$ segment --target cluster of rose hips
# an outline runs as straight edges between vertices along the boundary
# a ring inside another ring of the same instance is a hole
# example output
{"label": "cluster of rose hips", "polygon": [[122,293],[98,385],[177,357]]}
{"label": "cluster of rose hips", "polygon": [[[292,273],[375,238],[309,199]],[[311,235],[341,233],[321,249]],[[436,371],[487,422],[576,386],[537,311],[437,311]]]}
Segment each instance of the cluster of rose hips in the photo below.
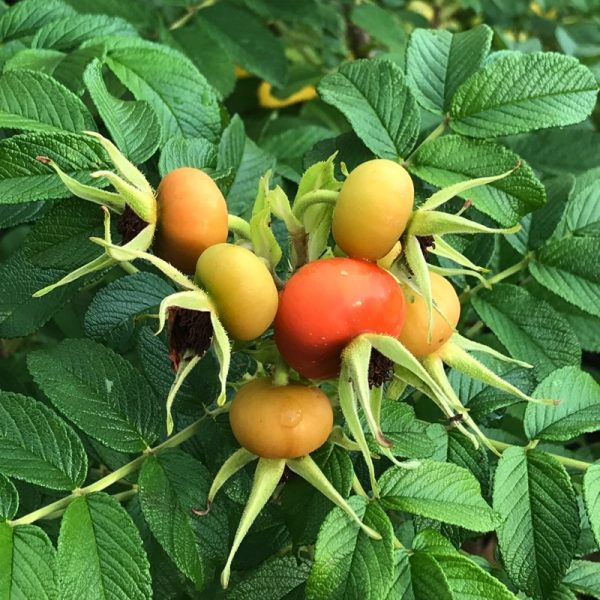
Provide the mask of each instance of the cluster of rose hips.
{"label": "cluster of rose hips", "polygon": [[[111,158],[117,172],[101,171],[91,175],[106,178],[115,188],[112,192],[84,185],[64,173],[56,163],[42,157],[75,195],[105,207],[105,237],[91,240],[104,248],[104,255],[37,294],[41,295],[82,276],[120,264],[131,272],[136,258],[150,262],[172,280],[180,290],[163,300],[158,315],[161,330],[168,322],[170,354],[177,375],[167,401],[167,433],[173,432],[172,406],[182,382],[212,344],[219,361],[221,385],[220,404],[225,404],[231,345],[262,360],[258,377],[238,387],[229,405],[231,429],[242,447],[223,464],[208,495],[209,507],[221,486],[245,465],[258,458],[254,481],[221,581],[227,586],[232,559],[246,532],[277,486],[285,466],[299,474],[344,510],[374,539],[381,536],[363,523],[309,456],[331,436],[335,422],[331,399],[318,385],[327,380],[336,382],[335,404],[339,404],[346,428],[341,436],[361,450],[369,471],[373,495],[378,493],[370,446],[362,422],[379,446],[381,452],[396,464],[410,469],[390,451],[391,443],[380,429],[381,402],[397,401],[403,386],[410,385],[433,399],[450,420],[476,444],[488,442],[461,403],[446,378],[443,362],[524,399],[530,399],[477,361],[468,350],[484,351],[510,361],[492,350],[463,338],[455,330],[460,314],[460,299],[444,274],[466,274],[482,279],[481,270],[442,239],[445,233],[490,233],[499,231],[436,209],[457,194],[510,174],[473,180],[436,192],[415,210],[413,181],[402,165],[378,158],[359,165],[341,183],[335,179],[333,158],[310,168],[300,183],[298,195],[292,205],[281,188],[270,189],[268,176],[262,179],[250,222],[228,215],[226,200],[214,181],[201,170],[183,167],[166,174],[155,193],[140,171],[123,157],[112,143],[96,134]],[[273,215],[285,222],[290,238],[290,265],[284,278],[279,270],[282,253],[270,228]],[[445,270],[426,263],[424,245],[433,253],[455,261],[460,268]],[[120,246],[111,240],[110,212],[119,214]]]}

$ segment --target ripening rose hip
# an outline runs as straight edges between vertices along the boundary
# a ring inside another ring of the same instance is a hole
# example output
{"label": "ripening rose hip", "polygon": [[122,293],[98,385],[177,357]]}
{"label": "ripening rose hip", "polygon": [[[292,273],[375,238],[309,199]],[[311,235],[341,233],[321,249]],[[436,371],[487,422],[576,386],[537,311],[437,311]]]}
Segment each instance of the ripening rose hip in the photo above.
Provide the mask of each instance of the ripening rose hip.
{"label": "ripening rose hip", "polygon": [[327,439],[333,427],[333,414],[329,398],[318,388],[295,383],[275,387],[268,378],[258,378],[242,386],[233,399],[229,415],[233,433],[240,445],[259,457],[275,459],[296,458],[307,455],[321,446]]}
{"label": "ripening rose hip", "polygon": [[413,208],[414,200],[414,189],[412,180],[406,169],[394,161],[383,159],[375,159],[361,164],[350,173],[342,187],[333,213],[332,232],[337,245],[350,257],[363,258],[375,261],[384,257],[390,252],[405,230]]}
{"label": "ripening rose hip", "polygon": [[196,279],[204,286],[215,305],[220,320],[231,337],[237,340],[248,341],[259,337],[272,323],[276,313],[278,304],[278,292],[272,276],[264,262],[248,249],[228,243],[221,243],[212,246],[205,250],[197,261],[196,270]]}
{"label": "ripening rose hip", "polygon": [[199,169],[184,167],[169,172],[161,181],[157,190],[158,210],[158,222],[153,247],[157,255],[185,273],[193,273],[199,256],[209,247],[215,244],[225,242],[228,235],[228,213],[225,199],[218,187],[211,177]]}
{"label": "ripening rose hip", "polygon": [[428,318],[426,304],[422,296],[411,291],[407,291],[405,295],[407,300],[406,319],[403,329],[399,336],[400,341],[416,358],[423,358],[439,350],[451,337],[460,317],[461,306],[460,301],[451,283],[439,274],[430,272],[432,295],[434,305],[431,343],[428,342]]}
{"label": "ripening rose hip", "polygon": [[339,371],[342,350],[360,333],[379,333],[398,337],[403,326],[405,314],[405,300],[402,290],[396,281],[387,271],[368,261],[349,258],[329,258],[308,263],[293,275],[287,283],[281,295],[274,327],[276,344],[281,354],[291,367],[307,378],[320,379],[336,376]]}

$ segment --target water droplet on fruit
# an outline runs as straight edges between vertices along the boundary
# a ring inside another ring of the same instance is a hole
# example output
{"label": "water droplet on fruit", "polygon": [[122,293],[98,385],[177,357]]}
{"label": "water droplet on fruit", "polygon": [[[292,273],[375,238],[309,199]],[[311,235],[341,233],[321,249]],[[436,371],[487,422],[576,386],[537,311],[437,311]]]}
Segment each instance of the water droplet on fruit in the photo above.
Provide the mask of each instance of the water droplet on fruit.
{"label": "water droplet on fruit", "polygon": [[297,426],[302,419],[302,410],[299,408],[287,408],[281,412],[280,417],[280,423],[282,427],[287,428],[293,428]]}

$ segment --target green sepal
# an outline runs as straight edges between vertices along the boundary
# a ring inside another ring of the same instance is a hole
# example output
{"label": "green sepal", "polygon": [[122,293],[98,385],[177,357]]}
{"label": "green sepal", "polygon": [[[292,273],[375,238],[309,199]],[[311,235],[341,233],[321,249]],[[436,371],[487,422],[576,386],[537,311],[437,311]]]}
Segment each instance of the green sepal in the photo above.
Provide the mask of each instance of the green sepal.
{"label": "green sepal", "polygon": [[335,178],[335,164],[336,152],[326,160],[314,164],[305,171],[299,184],[293,207],[293,214],[302,221],[303,231],[308,238],[304,240],[308,261],[316,260],[326,251],[329,241],[333,212],[342,183]]}
{"label": "green sepal", "polygon": [[533,365],[523,361],[518,360],[503,354],[486,345],[470,340],[455,332],[449,340],[464,350],[485,353],[501,361],[517,365],[521,367],[529,369],[533,368]]}
{"label": "green sepal", "polygon": [[229,371],[231,359],[231,345],[226,331],[218,317],[216,312],[211,312],[211,322],[214,334],[213,341],[213,346],[218,362],[220,366],[219,371],[220,393],[217,402],[219,406],[225,405],[226,399],[226,390],[227,378]]}
{"label": "green sepal", "polygon": [[[131,248],[129,244],[121,247],[107,242],[99,238],[89,238],[95,243],[104,247],[110,251],[110,255],[115,257],[119,262],[128,261],[139,259],[145,260],[154,266],[181,288],[189,290],[198,290],[198,288],[189,278],[166,261],[158,257],[143,250]],[[137,240],[143,232],[133,239]],[[149,226],[144,231],[148,229],[154,226]]]}
{"label": "green sepal", "polygon": [[221,575],[221,584],[224,589],[228,587],[230,576],[231,566],[234,556],[251,526],[274,492],[282,476],[286,461],[282,459],[271,459],[259,458],[254,477],[250,494],[239,523],[227,561]]}
{"label": "green sepal", "polygon": [[354,387],[351,382],[351,378],[346,365],[342,363],[338,386],[338,392],[339,404],[345,419],[346,425],[351,434],[358,445],[365,461],[369,475],[372,492],[375,497],[379,497],[379,488],[370,449],[361,424],[358,409],[358,405]]}
{"label": "green sepal", "polygon": [[273,214],[278,218],[283,221],[289,233],[292,235],[303,232],[304,228],[302,222],[294,215],[287,195],[281,187],[278,186],[274,189],[269,191],[267,195],[267,201]]}
{"label": "green sepal", "polygon": [[121,255],[112,249],[122,250],[136,247],[147,248],[151,245],[155,228],[153,225],[149,225],[145,228],[133,239],[125,246],[121,247],[112,244],[110,225],[110,212],[107,207],[103,206],[104,212],[104,239],[92,237],[90,241],[98,244],[105,248],[105,254],[102,255],[69,273],[58,281],[35,292],[32,297],[41,297],[49,293],[58,288],[73,282],[87,275],[106,270],[118,264],[127,264],[131,258]]}
{"label": "green sepal", "polygon": [[560,401],[551,399],[535,399],[525,394],[520,390],[500,377],[475,358],[469,354],[458,345],[449,340],[438,352],[439,355],[446,364],[474,379],[481,381],[486,384],[516,396],[522,400],[539,404],[548,405],[557,405]]}
{"label": "green sepal", "polygon": [[476,436],[476,440],[469,436],[475,447],[479,445],[477,440],[481,441],[484,445],[494,453],[499,456],[500,454],[488,439],[468,413],[468,409],[464,407],[450,383],[445,372],[442,359],[434,354],[427,357],[422,361],[425,368],[432,377],[444,391],[451,402],[450,406],[454,411],[470,428]]}
{"label": "green sepal", "polygon": [[477,265],[455,249],[440,236],[434,235],[434,244],[427,249],[429,253],[451,260],[462,266],[475,271],[484,272],[489,272],[489,269]]}
{"label": "green sepal", "polygon": [[124,200],[127,205],[145,222],[151,224],[156,224],[157,220],[157,202],[154,196],[153,192],[148,193],[139,189],[112,172],[106,170],[102,170],[91,173],[92,177],[99,178],[104,177],[110,182]]}
{"label": "green sepal", "polygon": [[431,343],[433,323],[433,303],[431,283],[429,272],[428,265],[417,238],[413,235],[407,235],[404,239],[403,245],[406,262],[411,271],[420,293],[424,299],[427,312],[427,318],[428,326],[427,337],[428,343]]}
{"label": "green sepal", "polygon": [[[226,332],[218,316],[217,311],[209,296],[202,290],[197,288],[191,291],[178,292],[163,299],[159,308],[159,327],[157,335],[163,330],[167,319],[169,308],[176,307],[203,312],[209,312],[213,331],[213,345],[219,365],[219,371],[220,391],[217,403],[222,406],[226,400],[226,386],[231,358],[231,346]],[[179,373],[169,393],[169,399],[172,394],[171,405],[175,394],[192,368],[186,370],[182,380],[179,379]],[[169,423],[169,415],[167,418]]]}
{"label": "green sepal", "polygon": [[190,291],[177,292],[166,297],[161,302],[158,313],[159,321],[159,327],[156,333],[158,336],[162,331],[167,321],[168,313],[169,309],[175,307],[198,311],[214,312],[215,309],[207,294],[199,289]]}
{"label": "green sepal", "polygon": [[190,355],[185,355],[181,361],[178,367],[175,379],[169,391],[166,402],[166,429],[168,437],[173,433],[174,427],[174,422],[172,414],[172,407],[177,394],[180,388],[193,369],[203,357],[193,354]]}
{"label": "green sepal", "polygon": [[342,356],[342,361],[345,366],[345,376],[349,377],[355,390],[357,398],[363,410],[371,433],[379,445],[385,447],[389,447],[393,444],[382,433],[379,420],[379,414],[375,414],[371,401],[371,397],[368,380],[369,374],[369,366],[371,354],[371,345],[368,340],[361,336],[357,336],[344,350]]}
{"label": "green sepal", "polygon": [[495,176],[482,177],[464,181],[446,187],[436,192],[427,199],[419,208],[419,210],[432,210],[437,208],[449,200],[458,195],[476,187],[489,184],[507,177],[513,173],[522,165],[519,162],[514,168],[499,175]]}
{"label": "green sepal", "polygon": [[144,176],[118,149],[112,142],[97,132],[91,131],[85,131],[84,133],[97,139],[104,148],[116,169],[126,180],[141,191],[150,196],[154,196],[154,192],[151,186]]}
{"label": "green sepal", "polygon": [[116,265],[117,261],[106,255],[102,255],[75,270],[65,276],[58,281],[35,292],[31,297],[39,298],[44,296],[58,288],[69,284],[84,276],[94,273],[106,270]]}
{"label": "green sepal", "polygon": [[520,223],[510,228],[491,228],[460,216],[437,211],[424,211],[418,210],[414,212],[408,227],[408,231],[409,235],[422,236],[452,234],[462,233],[469,234],[482,233],[497,234],[512,234],[518,232],[521,228]]}
{"label": "green sepal", "polygon": [[210,507],[219,491],[226,482],[239,471],[258,457],[244,448],[239,448],[225,461],[217,473],[210,488],[207,498],[207,506],[205,514],[210,510]]}
{"label": "green sepal", "polygon": [[453,425],[477,447],[478,443],[476,436],[466,429],[464,425],[459,421],[455,421],[456,413],[450,406],[450,401],[446,400],[427,385],[413,373],[406,368],[396,365],[394,369],[395,375],[419,391],[426,396],[433,400],[440,409],[448,418],[453,420]]}
{"label": "green sepal", "polygon": [[480,281],[484,288],[489,289],[492,287],[480,273],[471,269],[441,267],[429,264],[429,270],[445,277],[464,276],[473,277]]}
{"label": "green sepal", "polygon": [[342,448],[349,451],[353,451],[360,452],[361,449],[358,443],[348,437],[341,426],[335,424],[329,436],[328,440],[332,443],[337,445]]}
{"label": "green sepal", "polygon": [[358,525],[366,535],[375,540],[381,540],[382,536],[377,532],[363,523],[356,513],[325,476],[321,470],[311,457],[308,455],[303,457],[294,459],[289,459],[286,461],[289,468],[299,475],[336,505],[347,513]]}
{"label": "green sepal", "polygon": [[266,261],[271,271],[274,271],[282,256],[282,251],[271,228],[271,209],[268,202],[270,171],[268,171],[260,180],[250,222],[250,237],[255,254]]}
{"label": "green sepal", "polygon": [[235,215],[228,214],[228,230],[230,231],[240,238],[247,240],[251,240],[251,234],[250,225],[247,221],[240,217]]}
{"label": "green sepal", "polygon": [[126,204],[124,199],[118,194],[88,185],[80,183],[79,181],[68,175],[58,166],[56,162],[46,157],[38,156],[37,160],[47,165],[53,169],[70,192],[75,196],[82,199],[102,206],[106,206],[118,214],[123,214]]}

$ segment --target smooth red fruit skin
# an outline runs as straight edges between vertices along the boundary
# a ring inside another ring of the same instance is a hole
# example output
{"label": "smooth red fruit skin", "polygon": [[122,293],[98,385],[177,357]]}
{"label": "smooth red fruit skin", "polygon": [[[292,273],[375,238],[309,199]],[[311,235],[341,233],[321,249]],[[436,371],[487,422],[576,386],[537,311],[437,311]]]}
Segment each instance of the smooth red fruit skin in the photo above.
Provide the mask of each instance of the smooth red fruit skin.
{"label": "smooth red fruit skin", "polygon": [[302,375],[311,379],[322,379],[334,377],[339,373],[341,352],[360,333],[379,333],[397,337],[400,333],[405,320],[406,302],[401,287],[389,273],[375,264],[361,259],[343,258],[331,258],[314,261],[304,266],[290,278],[281,294],[279,306],[274,325],[275,339],[278,349],[288,364]]}

